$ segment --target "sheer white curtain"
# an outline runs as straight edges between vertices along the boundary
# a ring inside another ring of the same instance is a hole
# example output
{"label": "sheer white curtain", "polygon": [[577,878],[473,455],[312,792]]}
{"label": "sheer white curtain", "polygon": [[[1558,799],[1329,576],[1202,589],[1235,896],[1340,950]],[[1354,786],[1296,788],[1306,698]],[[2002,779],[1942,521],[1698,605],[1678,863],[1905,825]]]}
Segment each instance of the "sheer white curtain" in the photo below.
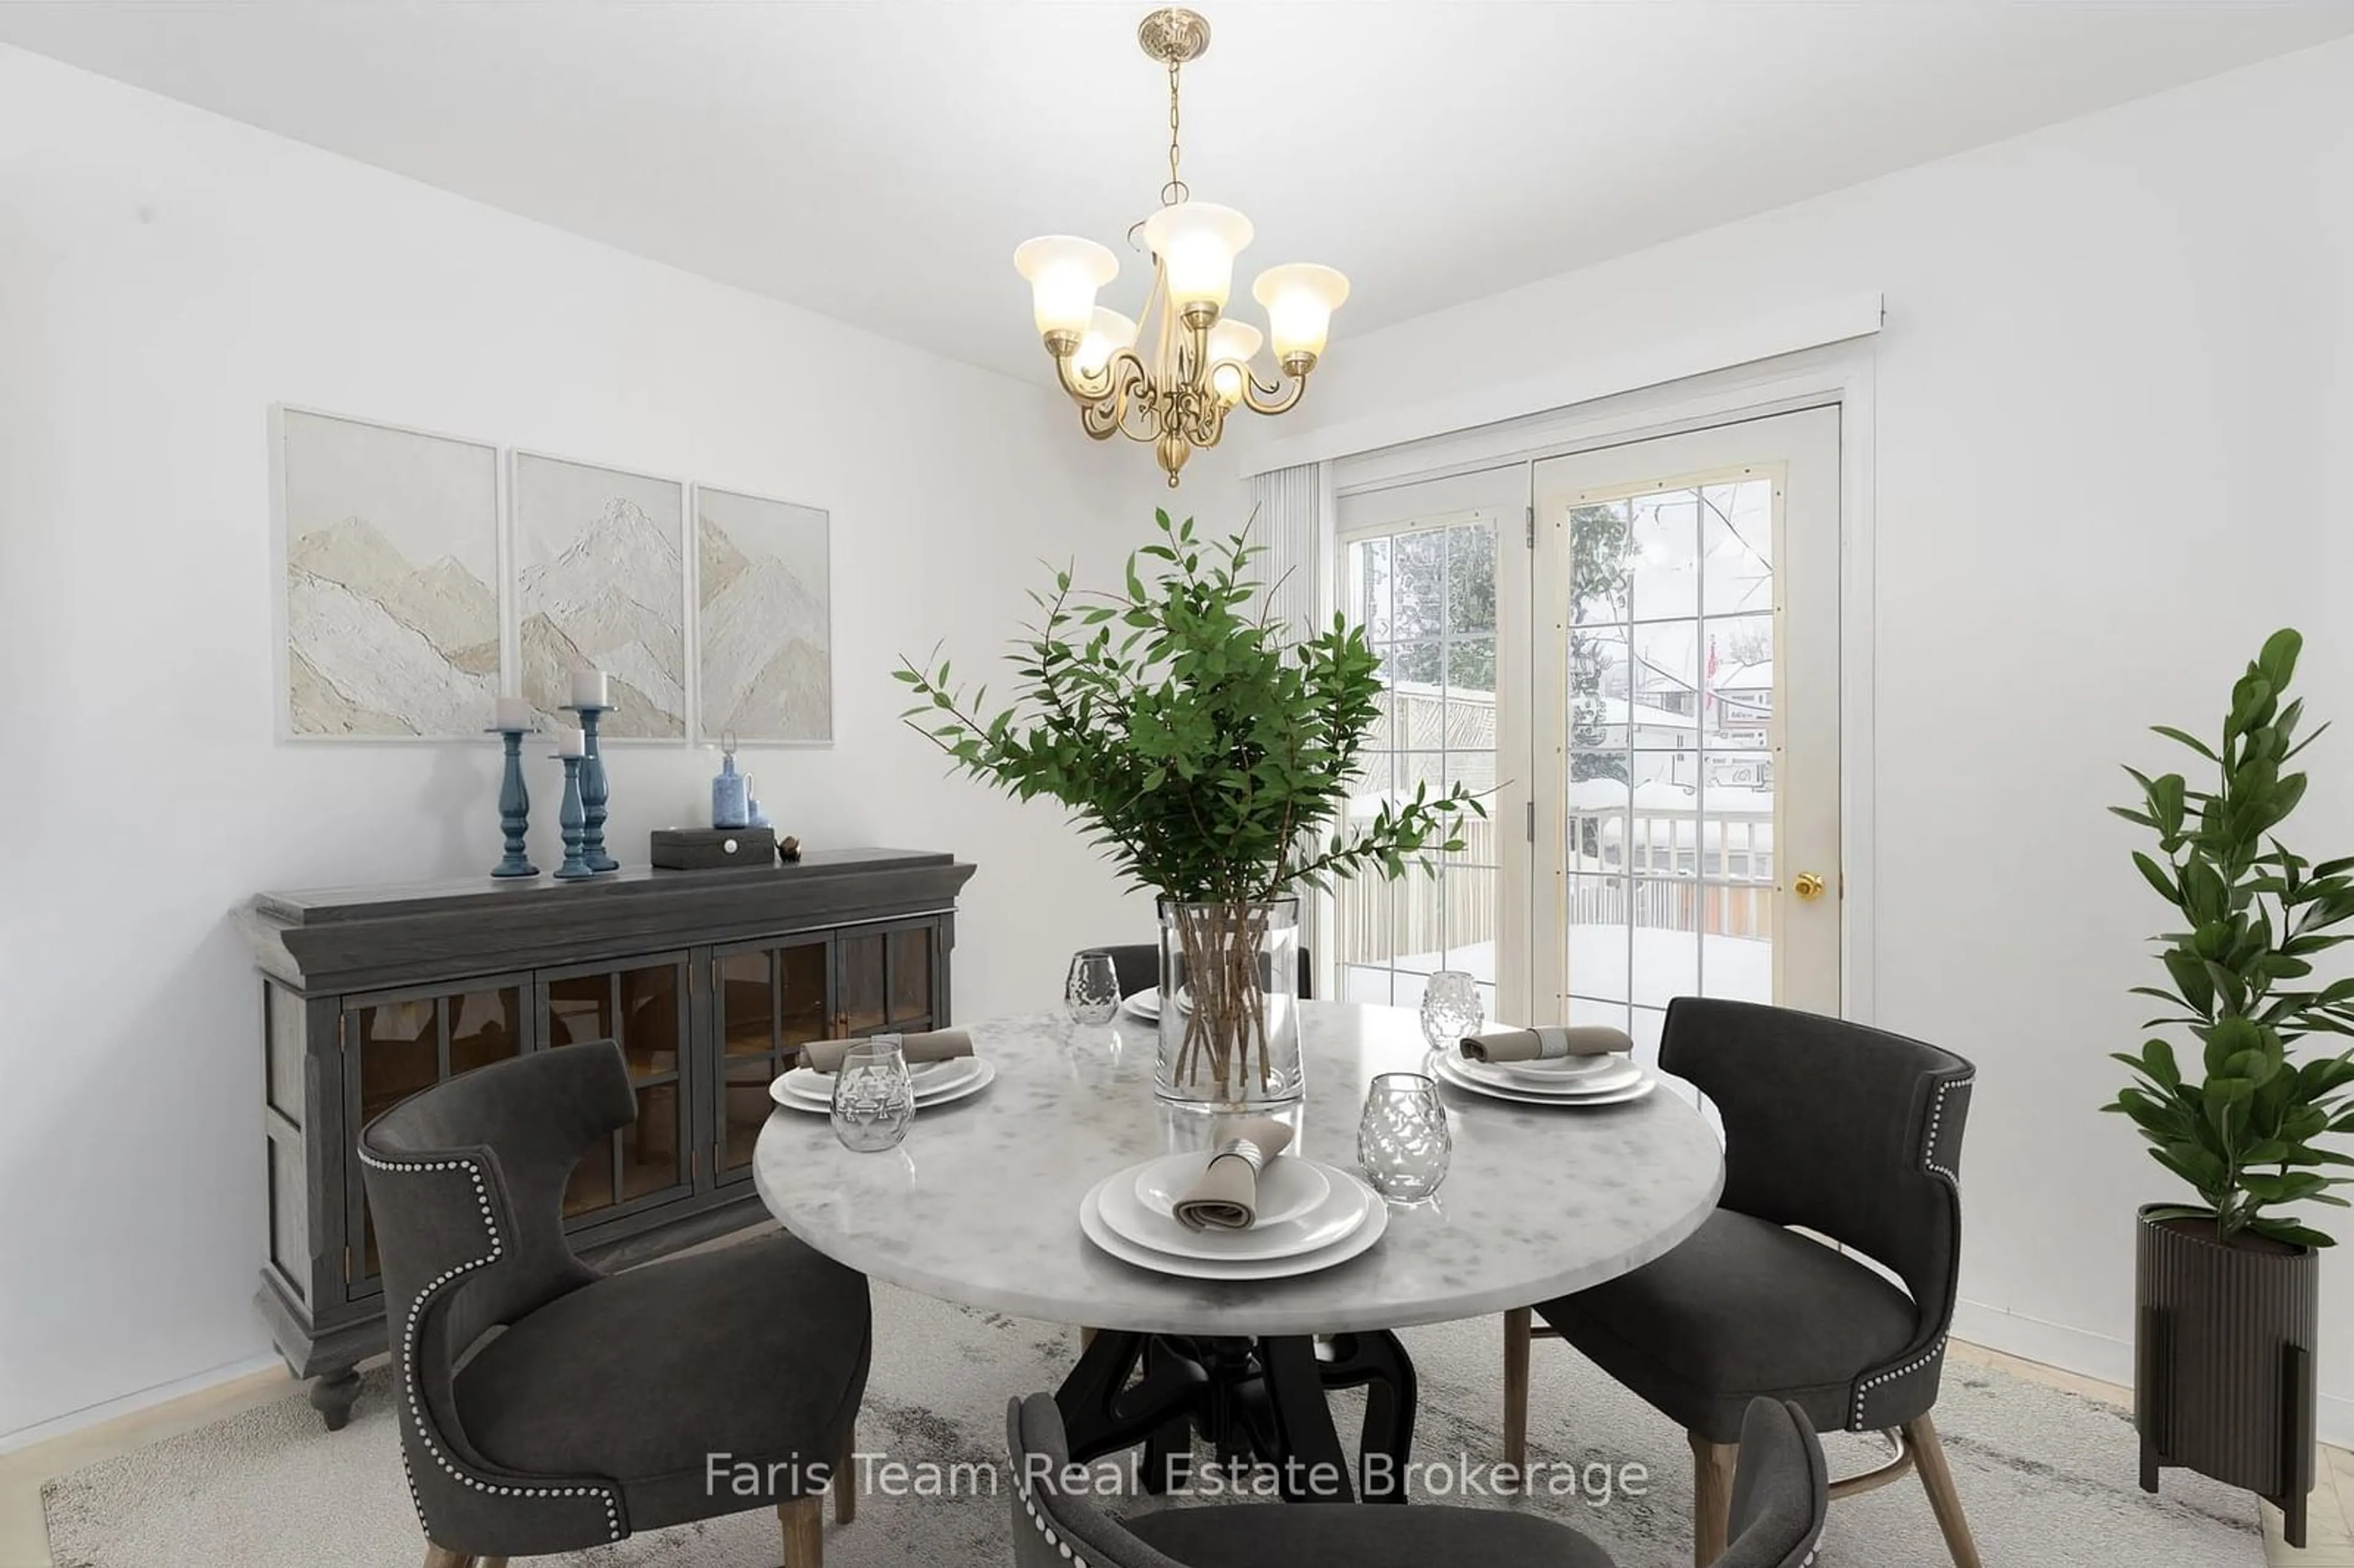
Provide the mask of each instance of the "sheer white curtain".
{"label": "sheer white curtain", "polygon": [[[1251,540],[1266,551],[1252,562],[1256,576],[1267,586],[1268,615],[1292,641],[1310,633],[1325,616],[1321,582],[1328,567],[1331,542],[1324,514],[1325,500],[1322,464],[1308,463],[1250,476]],[[1330,895],[1302,889],[1303,939],[1313,957],[1313,990],[1317,996],[1333,996],[1335,973],[1327,935],[1332,928]]]}
{"label": "sheer white curtain", "polygon": [[1252,540],[1267,552],[1253,563],[1257,576],[1267,585],[1271,618],[1288,628],[1294,638],[1313,629],[1320,619],[1320,580],[1326,563],[1327,544],[1322,514],[1323,482],[1320,464],[1309,463],[1251,476]]}

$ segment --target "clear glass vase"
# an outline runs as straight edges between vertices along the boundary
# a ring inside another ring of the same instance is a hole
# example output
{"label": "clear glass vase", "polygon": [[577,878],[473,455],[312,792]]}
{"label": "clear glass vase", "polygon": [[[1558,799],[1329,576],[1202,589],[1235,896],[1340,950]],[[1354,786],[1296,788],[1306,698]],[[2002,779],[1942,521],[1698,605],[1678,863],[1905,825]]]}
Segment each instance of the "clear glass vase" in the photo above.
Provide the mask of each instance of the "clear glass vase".
{"label": "clear glass vase", "polygon": [[1161,902],[1161,978],[1156,1092],[1164,1101],[1212,1110],[1258,1108],[1297,1102],[1304,1094],[1298,1003],[1299,935],[1297,899],[1238,904]]}

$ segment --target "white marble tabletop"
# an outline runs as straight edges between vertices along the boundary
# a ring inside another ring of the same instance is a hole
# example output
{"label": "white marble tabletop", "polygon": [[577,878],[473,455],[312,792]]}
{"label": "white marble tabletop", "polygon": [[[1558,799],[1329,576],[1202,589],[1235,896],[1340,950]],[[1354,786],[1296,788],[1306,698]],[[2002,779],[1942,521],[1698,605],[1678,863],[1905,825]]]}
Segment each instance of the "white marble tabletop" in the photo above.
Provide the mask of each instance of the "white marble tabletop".
{"label": "white marble tabletop", "polygon": [[[1314,1275],[1262,1282],[1192,1281],[1135,1267],[1100,1252],[1080,1234],[1078,1203],[1102,1176],[1158,1153],[1209,1146],[1214,1117],[1166,1107],[1153,1096],[1154,1030],[1123,1014],[1116,1026],[1076,1026],[1057,1012],[973,1025],[975,1051],[996,1065],[996,1082],[969,1100],[918,1111],[901,1147],[886,1153],[853,1153],[839,1144],[825,1116],[779,1109],[758,1138],[755,1173],[762,1199],[785,1227],[822,1252],[871,1277],[940,1298],[1049,1321],[1154,1332],[1273,1335],[1373,1330],[1467,1318],[1548,1299],[1608,1280],[1661,1255],[1696,1229],[1714,1206],[1723,1181],[1721,1146],[1699,1113],[1669,1086],[1633,1105],[1586,1110],[1521,1106],[1444,1087],[1454,1147],[1449,1174],[1432,1201],[1393,1208],[1387,1234],[1364,1255]],[[1312,1002],[1302,1005],[1306,1097],[1295,1150],[1352,1171],[1365,1086],[1376,1072],[1422,1069],[1426,1052],[1415,1014],[1404,1009]]]}

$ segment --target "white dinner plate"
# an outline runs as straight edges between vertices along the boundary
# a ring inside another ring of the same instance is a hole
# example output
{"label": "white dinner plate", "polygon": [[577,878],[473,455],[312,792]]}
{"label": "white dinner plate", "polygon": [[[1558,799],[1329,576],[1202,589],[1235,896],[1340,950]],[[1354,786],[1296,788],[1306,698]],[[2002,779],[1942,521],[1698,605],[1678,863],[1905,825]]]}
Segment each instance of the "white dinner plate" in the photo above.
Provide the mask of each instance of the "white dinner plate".
{"label": "white dinner plate", "polygon": [[1160,992],[1157,987],[1148,987],[1123,999],[1121,1007],[1146,1021],[1157,1022],[1161,1009]]}
{"label": "white dinner plate", "polygon": [[1091,1188],[1081,1202],[1079,1216],[1083,1233],[1097,1248],[1132,1266],[1165,1275],[1207,1280],[1266,1280],[1310,1274],[1330,1268],[1362,1255],[1379,1240],[1388,1223],[1387,1204],[1373,1201],[1364,1223],[1344,1239],[1321,1250],[1278,1258],[1235,1260],[1188,1258],[1158,1252],[1130,1241],[1112,1229],[1101,1216],[1099,1200],[1106,1184],[1128,1173],[1119,1172]]}
{"label": "white dinner plate", "polygon": [[[1275,1224],[1302,1217],[1327,1200],[1332,1189],[1324,1166],[1295,1156],[1280,1156],[1267,1164],[1260,1181],[1258,1225]],[[1128,1189],[1141,1205],[1173,1224],[1175,1206],[1204,1168],[1207,1156],[1199,1150],[1150,1160],[1133,1168],[1135,1179]]]}
{"label": "white dinner plate", "polygon": [[[910,1065],[910,1080],[919,1101],[957,1088],[979,1076],[984,1064],[978,1057],[967,1056],[940,1062]],[[776,1080],[786,1084],[792,1092],[811,1097],[830,1099],[836,1075],[803,1066],[791,1069]]]}
{"label": "white dinner plate", "polygon": [[1467,1074],[1450,1053],[1434,1053],[1437,1075],[1443,1082],[1468,1091],[1514,1103],[1574,1108],[1604,1107],[1629,1103],[1645,1097],[1658,1086],[1658,1075],[1638,1066],[1638,1080],[1618,1090],[1587,1095],[1535,1092],[1532,1086],[1483,1081]]}
{"label": "white dinner plate", "polygon": [[1619,1092],[1641,1081],[1645,1070],[1629,1057],[1617,1056],[1601,1068],[1574,1076],[1539,1080],[1524,1076],[1511,1070],[1517,1065],[1465,1061],[1458,1054],[1447,1054],[1450,1063],[1464,1078],[1490,1086],[1548,1097],[1582,1098]]}
{"label": "white dinner plate", "polygon": [[1629,1057],[1610,1054],[1592,1054],[1496,1063],[1475,1064],[1463,1057],[1466,1066],[1484,1066],[1499,1069],[1511,1077],[1540,1085],[1575,1083],[1630,1061]]}
{"label": "white dinner plate", "polygon": [[[1343,1241],[1364,1223],[1374,1199],[1368,1190],[1343,1172],[1337,1182],[1327,1180],[1327,1198],[1304,1214],[1278,1222],[1261,1221],[1245,1230],[1192,1230],[1169,1214],[1156,1213],[1139,1197],[1135,1180],[1121,1172],[1100,1187],[1097,1209],[1106,1224],[1124,1238],[1159,1253],[1181,1257],[1220,1260],[1274,1259],[1318,1251]],[[1278,1159],[1270,1171],[1286,1164],[1306,1165],[1304,1160]]]}
{"label": "white dinner plate", "polygon": [[[917,1110],[966,1098],[986,1087],[995,1077],[994,1066],[982,1060],[971,1076],[942,1088],[918,1089],[914,1102]],[[831,1113],[831,1093],[805,1093],[788,1086],[792,1074],[772,1080],[769,1086],[771,1099],[782,1107],[824,1115]]]}
{"label": "white dinner plate", "polygon": [[[967,1073],[976,1058],[966,1056],[908,1064],[911,1081],[920,1088],[928,1086],[943,1086],[950,1080],[948,1075]],[[825,1086],[828,1093],[834,1074],[804,1066],[792,1069],[796,1074],[806,1074]]]}

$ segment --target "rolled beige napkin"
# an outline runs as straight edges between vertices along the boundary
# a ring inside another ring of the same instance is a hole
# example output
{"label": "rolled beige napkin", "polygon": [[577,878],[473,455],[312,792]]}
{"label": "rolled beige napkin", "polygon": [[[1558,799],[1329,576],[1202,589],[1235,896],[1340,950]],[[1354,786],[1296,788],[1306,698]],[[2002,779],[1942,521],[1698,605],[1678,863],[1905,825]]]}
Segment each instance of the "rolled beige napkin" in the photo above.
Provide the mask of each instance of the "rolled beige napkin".
{"label": "rolled beige napkin", "polygon": [[1561,1058],[1631,1052],[1634,1044],[1626,1032],[1606,1026],[1550,1026],[1500,1031],[1463,1037],[1459,1042],[1460,1055],[1470,1061],[1497,1063]]}
{"label": "rolled beige napkin", "polygon": [[[972,1046],[969,1033],[963,1030],[949,1029],[906,1034],[901,1037],[903,1059],[911,1065],[949,1060],[972,1055]],[[825,1074],[836,1073],[850,1048],[870,1043],[863,1038],[815,1042],[804,1047],[804,1064],[813,1071]]]}
{"label": "rolled beige napkin", "polygon": [[1215,1152],[1211,1155],[1201,1176],[1173,1206],[1174,1216],[1190,1229],[1244,1230],[1256,1222],[1258,1181],[1262,1170],[1288,1146],[1293,1131],[1287,1124],[1268,1118],[1252,1118],[1221,1133]]}

